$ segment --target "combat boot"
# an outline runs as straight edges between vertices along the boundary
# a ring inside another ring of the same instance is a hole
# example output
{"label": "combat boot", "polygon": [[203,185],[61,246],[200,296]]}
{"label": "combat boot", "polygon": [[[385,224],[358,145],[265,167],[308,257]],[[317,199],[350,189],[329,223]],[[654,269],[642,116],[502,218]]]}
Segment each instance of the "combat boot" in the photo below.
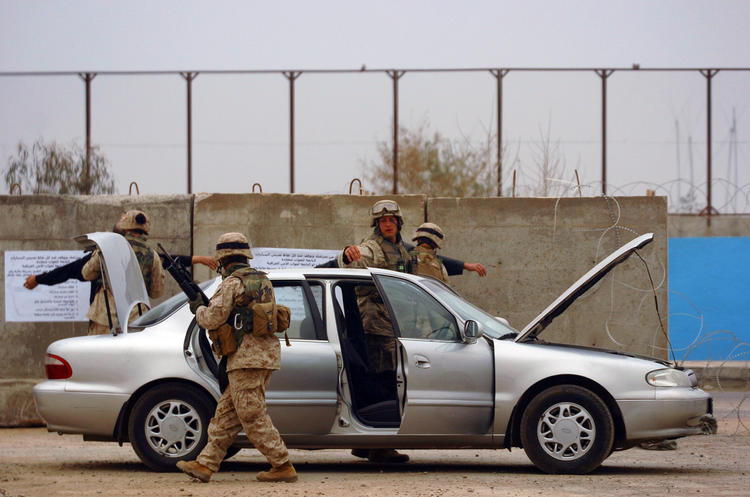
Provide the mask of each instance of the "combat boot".
{"label": "combat boot", "polygon": [[373,449],[369,451],[368,460],[375,463],[404,463],[409,461],[409,455],[400,453],[394,449]]}
{"label": "combat boot", "polygon": [[205,483],[209,482],[212,475],[213,471],[194,460],[192,461],[178,461],[176,465],[178,469],[190,476],[199,480]]}
{"label": "combat boot", "polygon": [[287,461],[287,462],[277,467],[273,467],[268,471],[258,473],[256,477],[258,481],[269,482],[296,482],[298,478],[296,471],[291,462]]}

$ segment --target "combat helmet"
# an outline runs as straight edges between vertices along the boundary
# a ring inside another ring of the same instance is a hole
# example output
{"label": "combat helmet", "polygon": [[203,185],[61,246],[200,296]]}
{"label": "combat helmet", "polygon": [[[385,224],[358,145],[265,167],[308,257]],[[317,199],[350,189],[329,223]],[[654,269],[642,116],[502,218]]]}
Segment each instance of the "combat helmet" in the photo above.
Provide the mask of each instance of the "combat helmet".
{"label": "combat helmet", "polygon": [[120,230],[126,231],[133,230],[138,230],[142,231],[146,234],[149,234],[150,228],[150,220],[144,212],[140,210],[130,210],[125,213],[122,216],[115,226]]}
{"label": "combat helmet", "polygon": [[243,234],[235,232],[221,234],[217,241],[215,258],[218,260],[229,256],[236,255],[247,257],[248,259],[253,258],[250,245],[247,238]]}
{"label": "combat helmet", "polygon": [[436,223],[425,222],[418,227],[415,236],[411,240],[416,241],[421,238],[425,238],[429,240],[434,244],[436,248],[441,248],[441,245],[445,236],[441,228]]}
{"label": "combat helmet", "polygon": [[399,222],[399,227],[403,225],[404,221],[400,208],[397,201],[387,199],[378,201],[370,208],[371,226],[375,227],[378,219],[388,216],[393,216],[397,218]]}

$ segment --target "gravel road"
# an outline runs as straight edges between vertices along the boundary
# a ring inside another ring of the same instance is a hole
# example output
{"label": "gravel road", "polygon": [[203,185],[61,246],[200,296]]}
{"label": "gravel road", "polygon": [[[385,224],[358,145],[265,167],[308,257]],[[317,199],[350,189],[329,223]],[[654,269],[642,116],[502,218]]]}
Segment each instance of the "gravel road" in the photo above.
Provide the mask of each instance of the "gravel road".
{"label": "gravel road", "polygon": [[238,496],[323,496],[346,497],[369,496],[580,496],[584,495],[633,496],[692,495],[729,496],[750,495],[750,398],[750,394],[742,392],[719,392],[714,395],[719,428],[718,435],[685,438],[677,441],[677,450],[661,451],[634,449],[613,453],[596,472],[583,476],[544,475],[534,468],[521,450],[484,450],[406,451],[413,461],[404,465],[376,465],[354,458],[346,450],[290,451],[300,476],[296,484],[264,484],[255,481],[255,473],[267,468],[263,458],[252,450],[244,450],[225,463],[208,485],[192,481],[181,473],[153,473],[141,464],[129,445],[119,446],[113,443],[84,442],[76,435],[59,436],[40,428],[0,429],[0,497],[75,496],[233,497]]}

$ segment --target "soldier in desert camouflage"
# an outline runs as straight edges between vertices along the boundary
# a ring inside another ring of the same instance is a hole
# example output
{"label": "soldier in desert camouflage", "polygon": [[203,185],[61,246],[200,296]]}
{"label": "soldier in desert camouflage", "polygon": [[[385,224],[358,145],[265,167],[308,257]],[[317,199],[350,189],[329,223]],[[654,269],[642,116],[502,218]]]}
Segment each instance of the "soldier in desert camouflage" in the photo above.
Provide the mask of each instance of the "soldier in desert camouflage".
{"label": "soldier in desert camouflage", "polygon": [[[247,237],[239,233],[227,233],[219,237],[216,247],[216,258],[220,263],[223,280],[207,306],[200,301],[190,301],[190,309],[195,313],[197,322],[203,329],[214,330],[231,320],[233,325],[239,320],[239,337],[237,350],[227,356],[228,386],[222,394],[208,429],[208,442],[195,461],[179,461],[176,466],[187,474],[206,483],[216,471],[238,433],[243,429],[252,444],[268,459],[272,466],[270,470],[258,473],[257,480],[275,482],[293,482],[297,480],[297,474],[289,459],[288,450],[266,411],[265,392],[273,371],[280,368],[280,348],[279,339],[272,335],[258,336],[253,333],[253,314],[247,311],[253,303],[275,302],[274,292],[270,281],[263,272],[252,269],[247,260],[253,257]],[[238,314],[242,319],[233,319]]]}
{"label": "soldier in desert camouflage", "polygon": [[417,246],[409,252],[414,275],[415,274],[421,274],[433,277],[447,283],[448,279],[448,274],[445,267],[436,254],[436,250],[440,248],[445,236],[441,228],[435,223],[426,222],[419,226],[413,239]]}
{"label": "soldier in desert camouflage", "polygon": [[[154,298],[160,297],[164,291],[164,274],[158,253],[146,243],[150,228],[150,221],[144,212],[139,210],[130,210],[124,214],[115,226],[116,230],[123,234],[135,253],[149,297]],[[87,316],[89,320],[89,335],[104,334],[108,333],[110,329],[110,314],[115,319],[113,307],[114,298],[110,290],[102,287],[96,292]],[[96,249],[88,261],[82,267],[81,274],[84,279],[90,281],[97,280],[101,274],[101,263],[99,249]],[[143,312],[142,304],[138,304],[131,310],[128,320],[133,319]],[[108,315],[107,302],[110,302],[110,311]]]}

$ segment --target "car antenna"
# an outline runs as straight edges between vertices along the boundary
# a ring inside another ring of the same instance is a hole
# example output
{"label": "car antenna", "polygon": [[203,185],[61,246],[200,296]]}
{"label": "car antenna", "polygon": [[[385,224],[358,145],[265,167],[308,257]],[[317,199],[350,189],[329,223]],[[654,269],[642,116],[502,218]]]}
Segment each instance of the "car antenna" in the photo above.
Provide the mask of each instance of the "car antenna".
{"label": "car antenna", "polygon": [[677,368],[677,363],[675,353],[668,335],[663,325],[663,321],[660,314],[657,296],[655,291],[655,287],[650,271],[648,264],[645,260],[640,254],[638,250],[633,251],[643,263],[646,269],[649,279],[654,297],[655,307],[660,327],[665,337],[668,346],[672,356],[672,361]]}

